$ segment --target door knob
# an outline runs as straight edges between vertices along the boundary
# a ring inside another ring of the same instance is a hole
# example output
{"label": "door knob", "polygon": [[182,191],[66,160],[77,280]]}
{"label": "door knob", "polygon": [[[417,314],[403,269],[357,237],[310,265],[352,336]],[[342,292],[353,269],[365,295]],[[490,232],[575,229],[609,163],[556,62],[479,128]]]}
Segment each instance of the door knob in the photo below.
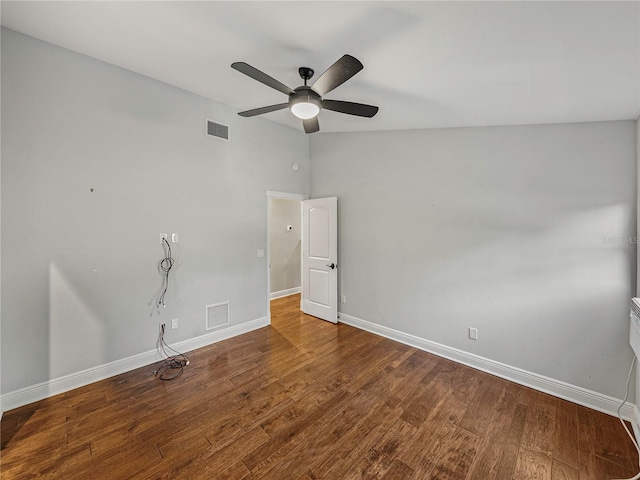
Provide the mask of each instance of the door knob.
{"label": "door knob", "polygon": [[337,265],[333,263],[329,264],[331,265],[325,265],[328,267],[332,269],[332,270],[338,267],[337,266]]}

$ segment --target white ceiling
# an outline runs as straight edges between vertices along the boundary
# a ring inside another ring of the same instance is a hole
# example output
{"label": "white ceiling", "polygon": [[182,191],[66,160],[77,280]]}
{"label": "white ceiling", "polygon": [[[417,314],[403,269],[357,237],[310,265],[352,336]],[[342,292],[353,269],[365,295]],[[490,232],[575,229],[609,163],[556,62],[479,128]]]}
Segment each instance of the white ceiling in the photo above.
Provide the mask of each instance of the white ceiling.
{"label": "white ceiling", "polygon": [[[293,88],[302,84],[297,68],[306,65],[316,70],[316,77],[346,52],[360,59],[366,68],[326,97],[378,105],[381,111],[372,120],[325,111],[319,115],[322,132],[595,121],[637,118],[640,113],[640,2],[589,1],[585,2],[402,2],[396,1],[316,2],[217,2],[210,1],[188,2],[21,2],[1,1],[1,25],[233,106],[238,111],[287,101],[285,96],[229,68],[233,61],[245,61]],[[268,119],[302,129],[287,109],[265,115]]]}

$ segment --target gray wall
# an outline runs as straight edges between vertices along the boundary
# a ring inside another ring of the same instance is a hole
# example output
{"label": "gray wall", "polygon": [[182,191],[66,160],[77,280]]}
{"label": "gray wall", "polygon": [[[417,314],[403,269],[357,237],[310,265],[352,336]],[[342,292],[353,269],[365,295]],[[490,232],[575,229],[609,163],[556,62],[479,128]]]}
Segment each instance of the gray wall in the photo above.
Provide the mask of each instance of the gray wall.
{"label": "gray wall", "polygon": [[[179,317],[180,329],[168,332],[168,341],[175,342],[204,335],[204,305],[230,300],[231,326],[267,316],[266,258],[256,258],[256,249],[266,249],[266,190],[309,193],[308,137],[303,133],[262,119],[243,119],[227,107],[156,81],[5,29],[2,33],[2,323],[2,393],[154,349],[159,324]],[[156,264],[163,256],[158,237],[159,232],[180,233],[180,243],[174,246],[175,264],[167,297],[167,307],[155,314],[150,302],[161,283]],[[231,126],[231,142],[204,137],[205,117]],[[300,164],[300,173],[291,171],[292,162]]]}
{"label": "gray wall", "polygon": [[[349,315],[620,399],[632,353],[628,343],[629,298],[635,290],[635,247],[627,239],[635,235],[636,189],[635,123],[631,121],[600,123],[340,134],[326,134],[311,137],[312,197],[339,196],[340,293],[347,297],[340,310]],[[478,328],[479,340],[468,340],[468,327]]]}
{"label": "gray wall", "polygon": [[[270,260],[271,264],[270,275],[270,287],[271,293],[301,287],[301,201],[270,198]],[[287,225],[292,225],[292,231],[287,231]]]}
{"label": "gray wall", "polygon": [[[302,133],[261,119],[242,119],[227,107],[150,79],[3,29],[2,34],[1,297],[2,335],[2,393],[154,349],[158,323],[179,317],[180,329],[168,332],[171,343],[204,334],[203,305],[230,300],[233,325],[266,316],[266,263],[255,251],[266,248],[266,190],[309,193],[309,138]],[[619,398],[632,353],[628,346],[628,301],[635,288],[635,248],[624,239],[635,234],[637,121],[586,124],[313,135],[310,142],[313,161],[312,196],[339,195],[341,293],[347,296],[344,313]],[[149,304],[161,281],[155,267],[162,254],[157,233],[180,233],[167,308],[155,314]],[[205,117],[231,126],[230,143],[203,136]],[[479,341],[467,340],[468,326],[479,328]],[[300,173],[291,172],[293,161],[301,165]]]}

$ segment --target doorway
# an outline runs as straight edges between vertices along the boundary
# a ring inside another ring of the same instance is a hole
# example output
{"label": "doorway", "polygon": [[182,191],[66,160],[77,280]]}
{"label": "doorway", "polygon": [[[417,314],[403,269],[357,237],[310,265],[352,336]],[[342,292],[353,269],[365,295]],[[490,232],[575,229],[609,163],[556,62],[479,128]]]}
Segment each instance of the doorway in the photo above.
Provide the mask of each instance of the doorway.
{"label": "doorway", "polygon": [[267,191],[267,312],[269,324],[271,321],[271,300],[299,294],[302,286],[301,279],[301,241],[302,201],[308,199],[308,195],[304,195],[281,192]]}

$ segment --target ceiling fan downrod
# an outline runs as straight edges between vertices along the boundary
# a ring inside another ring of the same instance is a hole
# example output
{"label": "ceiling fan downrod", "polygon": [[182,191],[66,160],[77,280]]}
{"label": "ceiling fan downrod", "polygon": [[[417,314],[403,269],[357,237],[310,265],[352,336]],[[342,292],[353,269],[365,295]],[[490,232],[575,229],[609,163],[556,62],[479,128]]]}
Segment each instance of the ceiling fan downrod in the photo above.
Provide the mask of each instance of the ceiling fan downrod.
{"label": "ceiling fan downrod", "polygon": [[304,81],[304,86],[307,86],[307,81],[312,78],[314,74],[314,70],[308,67],[300,67],[298,70],[300,76]]}

